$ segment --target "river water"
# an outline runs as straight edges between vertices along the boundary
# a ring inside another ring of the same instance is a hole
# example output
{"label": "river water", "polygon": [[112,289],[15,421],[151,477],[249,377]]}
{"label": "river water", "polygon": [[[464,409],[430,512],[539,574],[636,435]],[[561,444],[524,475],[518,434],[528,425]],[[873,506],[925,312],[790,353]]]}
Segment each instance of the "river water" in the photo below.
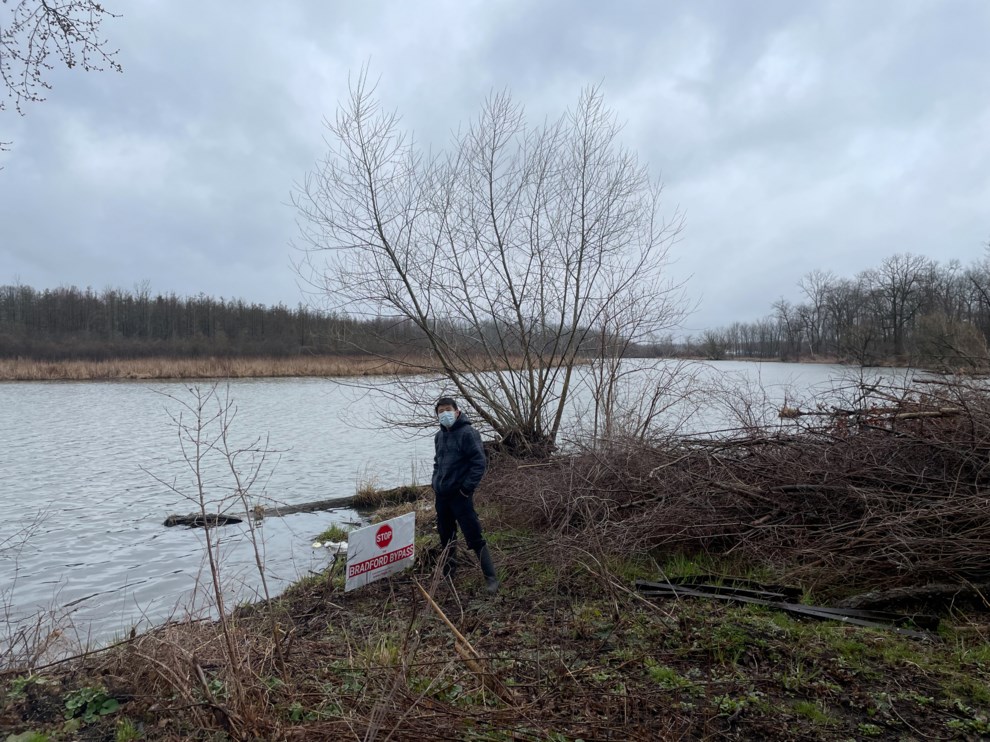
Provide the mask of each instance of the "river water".
{"label": "river water", "polygon": [[[103,643],[136,627],[139,631],[168,619],[210,610],[201,585],[208,583],[202,529],[163,528],[166,514],[194,512],[199,506],[190,435],[198,394],[209,393],[211,382],[16,382],[0,384],[0,605],[6,616],[8,634],[43,612],[53,616],[83,644]],[[233,380],[220,384],[204,408],[204,440],[213,442],[221,426],[210,417],[226,399],[237,409],[227,428],[230,447],[240,451],[234,463],[251,502],[291,504],[354,494],[359,485],[370,482],[382,487],[428,482],[432,460],[432,430],[410,431],[376,427],[378,403],[387,397],[388,388],[359,393],[330,379]],[[746,415],[771,419],[777,406],[850,383],[850,370],[839,366],[723,362],[693,367],[693,375],[704,387],[724,390],[720,398],[676,405],[670,412],[688,433],[731,427]],[[356,512],[332,511],[266,519],[257,531],[271,592],[328,563],[327,551],[312,549],[313,536],[333,523],[358,521]],[[236,525],[213,530],[222,556],[223,580],[229,599],[243,601],[258,597],[260,586],[249,529]],[[225,457],[213,449],[202,456],[202,493],[214,511],[221,500],[233,508],[241,507],[232,496],[235,484]],[[262,458],[256,451],[264,446],[272,452]]]}

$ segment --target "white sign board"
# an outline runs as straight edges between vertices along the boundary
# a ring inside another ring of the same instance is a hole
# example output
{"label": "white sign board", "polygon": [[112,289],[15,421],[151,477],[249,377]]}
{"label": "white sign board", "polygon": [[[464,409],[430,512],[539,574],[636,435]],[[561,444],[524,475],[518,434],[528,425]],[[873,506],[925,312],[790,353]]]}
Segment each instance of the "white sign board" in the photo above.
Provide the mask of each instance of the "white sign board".
{"label": "white sign board", "polygon": [[345,591],[349,591],[412,566],[414,555],[415,512],[404,515],[350,532],[348,538]]}

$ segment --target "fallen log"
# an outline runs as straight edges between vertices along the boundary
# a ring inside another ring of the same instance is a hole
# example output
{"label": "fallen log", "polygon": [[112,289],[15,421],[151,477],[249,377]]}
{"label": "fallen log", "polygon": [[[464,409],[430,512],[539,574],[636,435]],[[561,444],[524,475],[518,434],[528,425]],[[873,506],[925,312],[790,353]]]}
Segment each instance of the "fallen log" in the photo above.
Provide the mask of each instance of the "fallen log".
{"label": "fallen log", "polygon": [[346,496],[293,505],[279,505],[269,508],[256,508],[252,513],[252,518],[259,519],[270,517],[279,517],[292,514],[314,512],[345,508],[354,508],[358,496]]}
{"label": "fallen log", "polygon": [[785,406],[779,410],[778,417],[784,419],[794,419],[806,416],[840,418],[857,417],[871,418],[881,420],[907,420],[951,417],[964,413],[963,409],[959,407],[941,407],[932,409],[903,411],[900,407],[880,408],[873,408],[858,410],[850,410],[835,408],[831,410],[804,410]]}
{"label": "fallen log", "polygon": [[162,524],[166,527],[184,526],[191,527],[213,527],[231,524],[241,523],[243,519],[237,517],[224,514],[200,513],[192,513],[185,515],[172,514],[168,516]]}
{"label": "fallen log", "polygon": [[[429,486],[402,486],[390,489],[361,492],[355,495],[321,500],[298,504],[282,504],[267,508],[256,506],[246,516],[252,519],[259,520],[270,517],[281,517],[292,514],[316,512],[339,509],[370,510],[378,507],[416,501],[433,491]],[[212,527],[243,522],[244,518],[221,514],[192,513],[187,515],[169,515],[164,522],[164,526]]]}
{"label": "fallen log", "polygon": [[[281,505],[270,508],[265,508],[258,506],[248,513],[248,517],[254,520],[259,520],[269,517],[281,517],[289,514],[312,512],[354,507],[355,496],[350,496],[317,501],[294,505]],[[215,514],[192,513],[185,515],[173,514],[168,516],[162,524],[166,527],[182,526],[193,527],[212,527],[241,523],[245,518],[222,514]]]}
{"label": "fallen log", "polygon": [[269,517],[278,517],[291,514],[346,508],[358,510],[372,510],[379,507],[414,502],[433,492],[431,487],[407,485],[383,490],[366,490],[352,496],[335,498],[294,505],[283,505],[262,509],[256,508],[252,517],[258,518]]}

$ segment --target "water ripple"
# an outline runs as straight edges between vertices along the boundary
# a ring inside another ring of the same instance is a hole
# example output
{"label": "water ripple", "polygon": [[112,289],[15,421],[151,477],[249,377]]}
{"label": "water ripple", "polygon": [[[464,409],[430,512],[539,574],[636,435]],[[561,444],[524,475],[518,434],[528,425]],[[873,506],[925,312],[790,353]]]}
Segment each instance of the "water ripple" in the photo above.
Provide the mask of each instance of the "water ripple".
{"label": "water ripple", "polygon": [[[23,383],[0,384],[0,505],[5,513],[0,528],[0,601],[10,603],[14,619],[53,607],[71,614],[76,630],[99,642],[134,626],[185,614],[208,601],[196,597],[206,579],[203,531],[161,526],[166,514],[197,510],[198,504],[154,480],[153,474],[169,484],[188,480],[188,469],[167,411],[178,406],[161,393],[189,399],[185,383]],[[428,436],[410,442],[389,434],[352,429],[341,423],[345,401],[334,384],[320,379],[232,380],[229,391],[238,408],[231,431],[242,446],[268,435],[270,448],[285,452],[269,459],[275,470],[260,479],[254,495],[291,504],[353,493],[356,485],[370,470],[385,486],[404,483],[414,460],[421,472],[433,446]],[[270,589],[275,590],[326,562],[326,555],[312,553],[311,537],[341,518],[354,520],[354,513],[340,511],[267,520],[259,531]],[[235,601],[260,594],[254,554],[246,527],[213,530],[223,556],[224,583]],[[229,472],[214,461],[205,481],[213,496],[232,490]]]}

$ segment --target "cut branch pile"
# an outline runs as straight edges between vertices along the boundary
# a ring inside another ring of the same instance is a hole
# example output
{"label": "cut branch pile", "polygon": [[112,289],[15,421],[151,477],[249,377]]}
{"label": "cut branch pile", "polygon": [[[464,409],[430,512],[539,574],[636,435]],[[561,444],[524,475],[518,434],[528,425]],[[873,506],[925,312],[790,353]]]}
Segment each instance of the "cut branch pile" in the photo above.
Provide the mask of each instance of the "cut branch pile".
{"label": "cut branch pile", "polygon": [[506,523],[551,528],[575,542],[592,541],[617,554],[649,551],[734,558],[747,565],[769,566],[813,589],[838,594],[851,590],[916,586],[934,582],[965,585],[990,579],[990,398],[976,382],[932,381],[907,389],[871,387],[856,408],[846,409],[819,404],[811,413],[788,414],[782,427],[723,438],[700,437],[631,444],[556,459],[538,468],[517,468],[507,462],[497,469],[498,482],[489,488],[498,495]]}

